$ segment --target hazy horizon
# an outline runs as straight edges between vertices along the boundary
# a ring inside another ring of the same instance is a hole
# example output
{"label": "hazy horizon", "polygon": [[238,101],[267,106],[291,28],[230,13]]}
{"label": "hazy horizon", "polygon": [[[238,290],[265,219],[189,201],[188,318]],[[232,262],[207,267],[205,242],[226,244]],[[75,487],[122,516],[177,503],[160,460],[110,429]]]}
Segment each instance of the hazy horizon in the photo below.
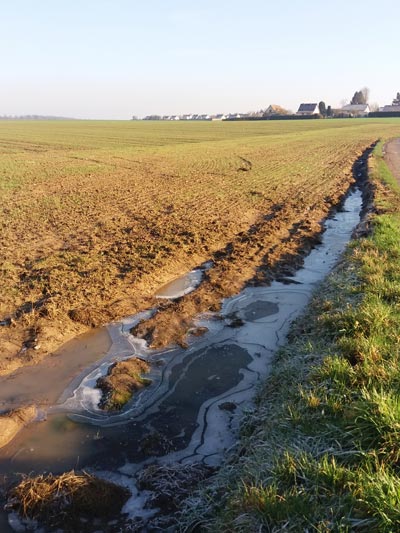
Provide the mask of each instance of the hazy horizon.
{"label": "hazy horizon", "polygon": [[83,5],[75,0],[54,2],[43,0],[38,4],[23,0],[15,0],[2,8],[2,30],[0,41],[4,51],[0,92],[0,115],[46,115],[93,119],[130,119],[131,115],[246,112],[277,104],[296,112],[299,103],[325,101],[327,105],[339,106],[343,100],[349,101],[355,91],[365,86],[370,88],[370,103],[389,104],[400,89],[400,80],[397,72],[398,56],[397,24],[400,19],[400,5],[395,1],[383,0],[378,6],[370,0],[348,3],[342,0],[321,4],[315,0],[289,0],[283,3],[254,0],[246,2],[200,0],[193,6],[181,0],[164,1],[150,0],[145,4],[126,0],[87,0]]}

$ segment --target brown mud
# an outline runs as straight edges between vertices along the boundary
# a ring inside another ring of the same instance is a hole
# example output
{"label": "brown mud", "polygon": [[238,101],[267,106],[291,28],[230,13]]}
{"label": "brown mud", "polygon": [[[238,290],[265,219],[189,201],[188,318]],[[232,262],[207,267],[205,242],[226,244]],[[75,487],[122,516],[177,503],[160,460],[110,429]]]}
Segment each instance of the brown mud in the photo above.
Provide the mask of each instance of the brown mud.
{"label": "brown mud", "polygon": [[31,405],[23,407],[1,414],[0,415],[0,448],[6,446],[16,435],[22,428],[34,420],[37,415],[37,410],[35,406]]}
{"label": "brown mud", "polygon": [[[284,275],[297,269],[302,263],[301,256],[306,255],[319,240],[322,221],[343,197],[353,181],[350,171],[342,174],[336,190],[329,195],[313,194],[309,191],[295,191],[294,199],[271,204],[267,210],[248,226],[246,230],[238,232],[234,239],[208,256],[204,256],[204,249],[199,250],[203,255],[194,254],[192,260],[200,262],[211,259],[215,265],[205,274],[205,280],[195,292],[174,302],[166,302],[162,310],[154,318],[137,328],[134,333],[149,340],[152,347],[162,347],[172,342],[184,345],[184,339],[195,315],[208,310],[217,310],[222,299],[237,293],[247,284],[262,284],[270,282],[274,276]],[[30,302],[17,310],[6,325],[0,328],[3,355],[0,359],[0,374],[7,374],[19,367],[38,362],[47,354],[60,346],[68,337],[72,338],[92,327],[97,326],[156,304],[156,300],[145,291],[141,297],[138,290],[134,296],[118,298],[117,289],[106,309],[100,301],[91,306],[75,307],[62,317],[61,323],[57,320],[49,320],[47,309],[53,304],[54,298]],[[34,268],[29,275],[36,276]],[[16,351],[15,346],[21,347]]]}

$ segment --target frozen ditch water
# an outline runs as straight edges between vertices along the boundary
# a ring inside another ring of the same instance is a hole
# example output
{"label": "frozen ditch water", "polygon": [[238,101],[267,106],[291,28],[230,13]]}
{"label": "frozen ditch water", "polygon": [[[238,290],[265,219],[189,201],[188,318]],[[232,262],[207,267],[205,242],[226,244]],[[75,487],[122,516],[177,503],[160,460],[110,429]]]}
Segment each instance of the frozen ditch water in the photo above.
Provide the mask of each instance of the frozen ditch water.
{"label": "frozen ditch water", "polygon": [[166,284],[159,289],[155,295],[156,298],[173,300],[186,295],[194,291],[199,286],[203,279],[204,273],[212,267],[213,262],[208,261],[184,275]]}
{"label": "frozen ditch water", "polygon": [[[197,461],[210,465],[219,464],[226,450],[235,442],[240,416],[248,405],[261,378],[267,376],[274,353],[284,342],[291,322],[302,311],[315,287],[332,269],[350,238],[353,230],[359,221],[362,202],[360,190],[355,190],[348,197],[342,210],[326,221],[323,242],[305,258],[303,268],[283,283],[274,282],[268,287],[248,287],[238,295],[224,301],[221,316],[212,314],[199,317],[197,325],[209,328],[202,338],[190,338],[188,349],[170,348],[160,351],[149,350],[143,341],[130,336],[129,329],[141,319],[152,314],[152,310],[109,326],[112,346],[103,360],[86,370],[70,384],[56,404],[49,409],[47,421],[25,428],[5,451],[0,462],[0,473],[40,471],[46,470],[56,472],[72,468],[91,468],[129,485],[134,482],[136,472],[145,464],[157,461],[161,463],[178,462],[185,463]],[[134,355],[150,361],[153,369],[149,376],[154,382],[132,400],[121,413],[105,413],[98,408],[99,392],[94,387],[97,378],[105,373],[110,363]],[[146,513],[138,495],[126,508],[137,513]],[[232,327],[235,321],[241,327]]]}

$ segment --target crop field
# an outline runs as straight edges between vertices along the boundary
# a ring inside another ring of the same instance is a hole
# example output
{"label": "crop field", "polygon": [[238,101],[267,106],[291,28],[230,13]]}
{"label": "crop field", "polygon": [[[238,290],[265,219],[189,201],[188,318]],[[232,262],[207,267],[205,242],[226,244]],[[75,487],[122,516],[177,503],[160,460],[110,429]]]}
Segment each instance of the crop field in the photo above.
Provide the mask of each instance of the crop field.
{"label": "crop field", "polygon": [[0,121],[0,322],[0,374],[44,356],[69,338],[85,330],[154,305],[154,294],[160,286],[207,260],[213,260],[214,264],[200,288],[180,301],[166,304],[155,318],[137,330],[156,347],[174,340],[182,343],[192,317],[198,312],[216,308],[221,298],[236,292],[246,283],[262,283],[296,263],[299,253],[309,248],[320,230],[320,221],[340,199],[353,181],[352,168],[354,162],[375,140],[400,135],[400,122],[396,119],[362,119],[358,120],[336,120],[210,123],[102,122],[70,121],[42,122]]}

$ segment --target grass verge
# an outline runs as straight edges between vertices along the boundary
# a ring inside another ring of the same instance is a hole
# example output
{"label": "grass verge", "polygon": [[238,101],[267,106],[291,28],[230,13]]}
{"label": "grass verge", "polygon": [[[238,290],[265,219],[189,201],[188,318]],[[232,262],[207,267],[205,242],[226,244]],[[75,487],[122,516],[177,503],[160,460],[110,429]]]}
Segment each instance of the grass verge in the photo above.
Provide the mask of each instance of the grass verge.
{"label": "grass verge", "polygon": [[303,317],[294,324],[287,345],[279,352],[271,375],[258,394],[254,412],[249,413],[243,426],[239,449],[203,492],[198,500],[191,500],[182,516],[183,529],[200,531],[342,531],[392,532],[400,529],[400,227],[400,189],[383,160],[380,142],[369,159],[370,184],[373,190],[375,210],[369,225],[372,230],[368,236],[351,243],[342,261],[319,289]]}

